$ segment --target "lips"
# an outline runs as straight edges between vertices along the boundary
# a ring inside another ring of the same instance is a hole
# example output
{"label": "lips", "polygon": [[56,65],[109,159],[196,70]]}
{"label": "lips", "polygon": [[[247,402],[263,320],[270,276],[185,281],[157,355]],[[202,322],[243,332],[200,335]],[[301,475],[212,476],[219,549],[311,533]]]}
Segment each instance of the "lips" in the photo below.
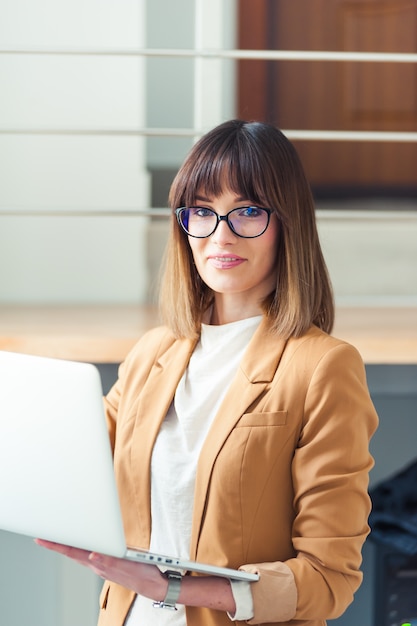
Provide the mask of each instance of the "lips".
{"label": "lips", "polygon": [[231,255],[212,255],[208,257],[209,262],[217,269],[229,269],[235,267],[239,265],[245,261],[245,259],[239,256]]}

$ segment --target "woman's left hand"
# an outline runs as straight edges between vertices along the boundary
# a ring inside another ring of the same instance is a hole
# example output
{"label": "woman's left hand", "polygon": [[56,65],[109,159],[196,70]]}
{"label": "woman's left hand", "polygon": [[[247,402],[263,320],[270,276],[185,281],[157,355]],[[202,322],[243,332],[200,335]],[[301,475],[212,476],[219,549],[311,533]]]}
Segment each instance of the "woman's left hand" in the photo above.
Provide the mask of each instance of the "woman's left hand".
{"label": "woman's left hand", "polygon": [[[156,565],[144,564],[126,559],[109,556],[40,539],[34,540],[38,545],[68,557],[85,566],[104,579],[109,580],[157,602],[164,601],[168,588],[168,581]],[[182,583],[178,603],[192,606],[201,606],[234,614],[237,609],[228,579],[214,576],[205,576],[201,577],[184,576]]]}
{"label": "woman's left hand", "polygon": [[124,587],[132,590],[136,593],[158,601],[164,598],[167,590],[168,582],[157,566],[153,565],[140,563],[126,559],[109,556],[40,539],[36,539],[34,543],[43,547],[68,557],[82,565],[87,567],[100,577],[114,582]]}

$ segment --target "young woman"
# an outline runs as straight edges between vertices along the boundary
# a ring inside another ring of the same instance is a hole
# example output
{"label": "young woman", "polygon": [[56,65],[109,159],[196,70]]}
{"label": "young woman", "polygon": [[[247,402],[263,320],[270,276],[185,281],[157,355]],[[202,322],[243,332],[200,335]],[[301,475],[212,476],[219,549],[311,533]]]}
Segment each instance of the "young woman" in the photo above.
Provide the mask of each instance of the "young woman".
{"label": "young woman", "polygon": [[[362,360],[354,347],[330,336],[334,313],[332,292],[317,233],[312,196],[295,149],[280,131],[267,124],[234,120],[218,126],[196,143],[176,176],[171,189],[172,223],[161,286],[161,312],[165,325],[144,335],[120,367],[119,378],[105,402],[128,544],[259,574],[259,582],[239,583],[216,577],[187,575],[173,583],[158,568],[66,547],[40,542],[85,564],[107,580],[102,592],[99,626],[173,625],[220,626],[239,621],[255,624],[295,624],[301,619],[306,626],[318,626],[344,612],[360,583],[361,548],[369,530],[368,473],[373,464],[368,445],[378,421],[368,392]],[[169,592],[177,601],[177,611],[154,609],[153,601],[163,602]]]}

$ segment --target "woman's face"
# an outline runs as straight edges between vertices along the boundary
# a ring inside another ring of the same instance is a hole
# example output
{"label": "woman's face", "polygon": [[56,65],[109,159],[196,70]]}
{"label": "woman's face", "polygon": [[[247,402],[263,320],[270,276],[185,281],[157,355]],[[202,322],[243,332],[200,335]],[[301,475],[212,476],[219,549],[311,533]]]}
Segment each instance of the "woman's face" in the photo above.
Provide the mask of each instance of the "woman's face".
{"label": "woman's face", "polygon": [[[259,303],[276,288],[276,267],[278,232],[278,221],[276,215],[272,212],[268,228],[263,234],[255,238],[241,238],[232,231],[226,221],[219,222],[214,233],[206,238],[188,237],[196,267],[201,278],[215,294],[215,301],[230,302],[236,309],[236,305],[244,316],[245,310],[249,315],[261,313]],[[198,193],[194,205],[210,208],[220,215],[224,215],[233,209],[255,204],[250,198],[243,198],[230,191],[226,191],[214,199]]]}

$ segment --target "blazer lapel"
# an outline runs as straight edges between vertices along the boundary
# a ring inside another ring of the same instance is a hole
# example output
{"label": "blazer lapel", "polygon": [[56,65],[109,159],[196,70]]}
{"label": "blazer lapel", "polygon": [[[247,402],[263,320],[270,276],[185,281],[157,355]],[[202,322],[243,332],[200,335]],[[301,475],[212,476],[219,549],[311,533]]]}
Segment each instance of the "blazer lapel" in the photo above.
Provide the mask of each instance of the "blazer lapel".
{"label": "blazer lapel", "polygon": [[212,469],[216,458],[223,444],[239,419],[259,396],[273,379],[287,341],[285,341],[269,333],[267,329],[267,323],[264,318],[249,344],[236,375],[232,381],[209,432],[201,452],[197,471],[193,517],[191,547],[191,558],[195,558],[206,501]]}
{"label": "blazer lapel", "polygon": [[159,430],[173,399],[177,385],[187,366],[197,341],[181,340],[176,342],[155,362],[148,379],[141,393],[141,397],[137,410],[135,427],[133,432],[131,452],[131,468],[135,490],[136,509],[140,525],[139,545],[148,546],[150,541],[151,525],[151,515],[150,500],[151,484],[150,471],[152,450]]}

